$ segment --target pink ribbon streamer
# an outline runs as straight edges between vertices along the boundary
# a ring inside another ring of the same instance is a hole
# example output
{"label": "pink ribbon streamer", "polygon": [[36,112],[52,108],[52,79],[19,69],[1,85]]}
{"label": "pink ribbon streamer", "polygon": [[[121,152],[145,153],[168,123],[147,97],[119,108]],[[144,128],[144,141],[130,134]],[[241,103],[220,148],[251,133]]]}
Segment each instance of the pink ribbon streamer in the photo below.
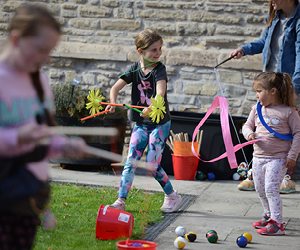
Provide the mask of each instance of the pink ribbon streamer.
{"label": "pink ribbon streamer", "polygon": [[[204,162],[214,162],[224,158],[227,157],[229,164],[231,169],[238,168],[238,165],[236,159],[235,152],[239,150],[245,146],[256,143],[256,142],[261,140],[265,140],[267,138],[264,138],[253,140],[234,146],[232,141],[229,124],[228,114],[228,110],[227,101],[225,97],[216,97],[214,101],[204,117],[199,123],[196,127],[193,133],[192,141],[192,145],[191,148],[194,155],[200,160]],[[199,157],[195,151],[193,143],[194,143],[197,133],[201,127],[213,111],[220,106],[220,117],[223,140],[225,145],[226,152],[220,156],[214,159],[207,161],[203,160]]]}

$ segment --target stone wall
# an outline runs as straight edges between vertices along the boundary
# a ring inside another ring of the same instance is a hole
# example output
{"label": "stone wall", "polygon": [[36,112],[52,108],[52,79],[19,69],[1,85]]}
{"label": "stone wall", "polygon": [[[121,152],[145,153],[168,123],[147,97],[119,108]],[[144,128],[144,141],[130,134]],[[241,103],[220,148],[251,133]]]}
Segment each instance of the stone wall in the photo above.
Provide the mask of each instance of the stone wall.
{"label": "stone wall", "polygon": [[[24,0],[0,0],[0,48],[4,41],[9,19],[15,9],[24,2],[39,3],[47,6],[63,27],[63,33],[60,44],[53,52],[51,63],[43,68],[49,77],[52,84],[59,84],[69,82],[76,76],[82,79],[81,85],[91,88],[96,86],[100,88],[108,95],[110,88],[130,64],[138,59],[134,44],[134,38],[140,31],[146,28],[156,28],[163,37],[164,42],[162,59],[167,68],[169,78],[168,87],[168,96],[171,110],[181,111],[206,112],[216,96],[224,95],[227,99],[230,111],[233,115],[247,116],[251,106],[256,100],[252,85],[253,78],[262,68],[261,56],[249,56],[239,60],[232,60],[219,67],[217,71],[222,88],[221,90],[214,71],[214,66],[226,59],[232,50],[248,42],[255,40],[261,36],[265,27],[264,20],[268,8],[266,1],[260,0],[251,1],[247,0],[168,0],[162,1],[152,0]],[[119,94],[119,103],[128,102],[130,95],[130,87],[126,86]]]}

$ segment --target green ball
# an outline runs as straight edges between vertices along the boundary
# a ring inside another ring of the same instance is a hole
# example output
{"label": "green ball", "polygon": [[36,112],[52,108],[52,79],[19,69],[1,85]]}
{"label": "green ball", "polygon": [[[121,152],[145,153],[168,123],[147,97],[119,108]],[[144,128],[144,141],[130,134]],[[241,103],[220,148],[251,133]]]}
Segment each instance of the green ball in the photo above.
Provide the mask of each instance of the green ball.
{"label": "green ball", "polygon": [[206,239],[208,235],[208,234],[213,233],[213,234],[217,234],[218,233],[214,230],[209,230],[206,234]]}
{"label": "green ball", "polygon": [[196,175],[196,179],[199,180],[204,180],[204,175],[202,171],[197,171]]}
{"label": "green ball", "polygon": [[218,241],[218,235],[213,233],[209,233],[207,236],[207,240],[211,243],[217,243]]}

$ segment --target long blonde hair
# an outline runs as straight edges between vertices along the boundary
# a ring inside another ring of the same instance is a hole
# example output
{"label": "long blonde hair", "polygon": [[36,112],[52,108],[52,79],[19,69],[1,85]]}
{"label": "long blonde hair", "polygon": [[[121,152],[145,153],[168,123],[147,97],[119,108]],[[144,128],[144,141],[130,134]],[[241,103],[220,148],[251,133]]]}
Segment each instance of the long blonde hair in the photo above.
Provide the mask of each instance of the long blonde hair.
{"label": "long blonde hair", "polygon": [[[16,11],[14,15],[11,19],[8,31],[11,32],[14,30],[18,30],[21,37],[36,36],[39,34],[39,29],[43,27],[49,27],[56,31],[59,35],[61,32],[60,24],[56,20],[47,9],[39,5],[29,4],[24,4],[19,7]],[[31,73],[31,77],[33,85],[37,92],[39,98],[42,103],[44,102],[44,91],[41,84],[40,80],[40,76],[39,72]],[[48,125],[55,125],[54,118],[50,114],[46,108],[45,111],[46,120]]]}

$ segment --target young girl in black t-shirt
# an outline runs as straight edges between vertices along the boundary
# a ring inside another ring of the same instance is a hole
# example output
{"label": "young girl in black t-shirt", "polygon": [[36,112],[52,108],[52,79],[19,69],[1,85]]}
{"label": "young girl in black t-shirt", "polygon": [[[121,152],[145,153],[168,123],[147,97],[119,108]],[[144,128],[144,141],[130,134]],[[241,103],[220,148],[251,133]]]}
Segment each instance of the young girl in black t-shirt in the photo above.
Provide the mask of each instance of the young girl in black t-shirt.
{"label": "young girl in black t-shirt", "polygon": [[[138,34],[135,40],[137,51],[140,56],[140,60],[132,64],[114,85],[110,92],[110,99],[111,103],[116,103],[118,92],[127,84],[132,84],[131,99],[131,105],[145,106],[144,115],[130,109],[130,120],[136,123],[132,132],[127,160],[122,173],[118,199],[110,206],[121,210],[125,210],[125,202],[133,181],[135,171],[137,167],[132,162],[140,159],[147,145],[148,149],[146,161],[153,163],[157,166],[151,173],[155,179],[159,182],[165,193],[165,198],[163,206],[161,208],[164,212],[169,213],[175,211],[181,203],[182,199],[173,188],[167,175],[160,164],[164,148],[169,134],[171,122],[168,102],[167,97],[167,79],[166,68],[159,60],[162,53],[161,47],[163,43],[162,38],[157,32],[151,29],[146,29]],[[151,105],[151,97],[156,98],[157,94],[164,98],[166,111],[162,120],[157,124],[153,122],[146,115],[149,111],[148,107]],[[112,113],[115,111],[115,107],[109,105],[106,109]]]}

